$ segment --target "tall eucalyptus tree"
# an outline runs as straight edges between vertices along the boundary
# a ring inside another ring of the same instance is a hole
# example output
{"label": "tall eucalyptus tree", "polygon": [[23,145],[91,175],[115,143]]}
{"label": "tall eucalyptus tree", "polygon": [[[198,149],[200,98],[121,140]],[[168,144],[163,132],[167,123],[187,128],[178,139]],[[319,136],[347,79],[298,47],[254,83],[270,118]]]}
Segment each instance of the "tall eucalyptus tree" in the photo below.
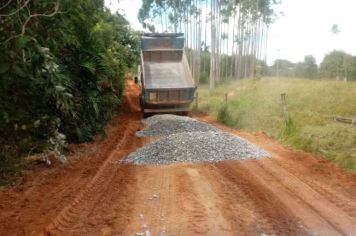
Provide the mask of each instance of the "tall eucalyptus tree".
{"label": "tall eucalyptus tree", "polygon": [[276,0],[181,0],[143,0],[138,17],[144,27],[153,32],[160,28],[162,32],[169,31],[175,32],[179,31],[185,33],[186,41],[186,50],[193,75],[197,83],[201,79],[208,76],[211,89],[223,79],[229,78],[234,79],[254,77],[256,69],[267,57],[267,45],[269,25],[276,19],[273,9],[273,5],[277,4]]}

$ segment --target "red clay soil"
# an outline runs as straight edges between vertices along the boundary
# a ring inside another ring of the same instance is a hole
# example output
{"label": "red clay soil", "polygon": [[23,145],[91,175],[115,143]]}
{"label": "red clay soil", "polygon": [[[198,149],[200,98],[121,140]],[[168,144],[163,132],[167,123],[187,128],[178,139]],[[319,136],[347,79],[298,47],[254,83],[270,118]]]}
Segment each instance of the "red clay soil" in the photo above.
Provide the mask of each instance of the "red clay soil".
{"label": "red clay soil", "polygon": [[128,154],[151,140],[136,137],[135,132],[142,128],[142,115],[139,111],[138,97],[139,89],[132,81],[128,81],[125,96],[124,110],[107,126],[107,137],[103,139],[99,137],[91,143],[79,145],[72,145],[72,162],[64,166],[58,165],[50,168],[36,167],[26,173],[22,183],[14,187],[0,190],[0,235],[136,235],[203,235],[356,235],[356,174],[348,172],[319,157],[287,148],[263,134],[250,134],[226,127],[220,124],[211,116],[199,113],[190,114],[195,118],[208,122],[224,130],[238,135],[268,150],[274,157],[260,160],[236,161],[227,161],[216,163],[157,165],[138,166],[119,162]]}

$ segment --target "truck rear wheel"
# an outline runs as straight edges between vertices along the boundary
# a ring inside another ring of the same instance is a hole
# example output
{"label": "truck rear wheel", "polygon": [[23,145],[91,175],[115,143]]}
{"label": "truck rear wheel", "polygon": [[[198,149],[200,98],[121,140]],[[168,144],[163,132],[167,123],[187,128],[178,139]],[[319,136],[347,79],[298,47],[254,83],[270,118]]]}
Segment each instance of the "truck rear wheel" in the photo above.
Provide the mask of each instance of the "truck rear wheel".
{"label": "truck rear wheel", "polygon": [[188,111],[185,111],[181,112],[177,112],[176,114],[180,116],[188,116]]}
{"label": "truck rear wheel", "polygon": [[148,117],[152,116],[152,113],[146,113],[144,112],[143,116],[144,118],[148,118]]}

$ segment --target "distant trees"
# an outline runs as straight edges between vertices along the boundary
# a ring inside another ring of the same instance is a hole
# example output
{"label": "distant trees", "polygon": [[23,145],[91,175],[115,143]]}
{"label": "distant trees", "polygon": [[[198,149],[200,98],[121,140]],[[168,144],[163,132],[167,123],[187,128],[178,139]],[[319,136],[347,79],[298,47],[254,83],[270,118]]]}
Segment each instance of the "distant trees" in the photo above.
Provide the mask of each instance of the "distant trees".
{"label": "distant trees", "polygon": [[304,57],[304,61],[297,64],[296,69],[296,73],[294,74],[298,77],[313,78],[315,78],[317,75],[318,71],[318,67],[316,61],[316,60],[312,55],[308,55]]}
{"label": "distant trees", "polygon": [[353,56],[341,51],[333,51],[325,56],[320,66],[320,75],[325,78],[330,78],[350,80],[355,80],[356,78],[356,57]]}
{"label": "distant trees", "polygon": [[[143,0],[137,17],[143,26],[152,32],[183,32],[186,38],[185,46],[193,76],[197,82],[209,82],[211,88],[221,81],[229,79],[235,79],[259,76],[265,71],[272,75],[314,78],[318,77],[352,79],[354,78],[355,59],[350,55],[338,57],[337,53],[330,59],[327,55],[319,70],[315,58],[308,54],[302,62],[294,63],[284,60],[278,60],[266,70],[267,49],[269,26],[277,19],[272,7],[280,1],[272,0],[152,0]],[[331,33],[336,36],[341,32],[338,24],[332,24]]]}
{"label": "distant trees", "polygon": [[270,75],[279,76],[292,77],[311,78],[315,78],[317,75],[318,71],[318,67],[316,63],[316,59],[312,56],[308,55],[304,57],[304,61],[303,62],[293,63],[287,60],[281,59],[276,60],[273,65],[269,68],[269,73]]}
{"label": "distant trees", "polygon": [[274,76],[294,77],[307,78],[318,78],[335,79],[352,80],[356,80],[356,57],[341,51],[334,51],[325,55],[324,59],[321,63],[319,69],[316,60],[313,55],[308,55],[304,57],[304,61],[296,63],[293,63],[287,60],[279,59],[275,61],[273,65],[268,68],[268,74]]}
{"label": "distant trees", "polygon": [[211,87],[223,80],[240,78],[253,77],[266,60],[267,44],[269,25],[273,22],[276,17],[272,8],[276,1],[272,0],[185,0],[181,1],[177,0],[143,0],[142,5],[139,11],[138,18],[144,27],[153,32],[157,31],[184,32],[186,39],[186,47],[193,76],[197,82],[209,79]]}

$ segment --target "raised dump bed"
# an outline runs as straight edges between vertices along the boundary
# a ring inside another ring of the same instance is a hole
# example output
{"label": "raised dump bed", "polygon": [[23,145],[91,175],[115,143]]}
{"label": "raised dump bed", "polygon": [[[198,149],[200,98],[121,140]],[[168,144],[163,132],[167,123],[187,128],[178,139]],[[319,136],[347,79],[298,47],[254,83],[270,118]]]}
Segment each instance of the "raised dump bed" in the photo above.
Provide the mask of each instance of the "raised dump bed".
{"label": "raised dump bed", "polygon": [[191,74],[187,60],[183,49],[184,45],[184,39],[183,34],[143,34],[141,40],[141,84],[142,90],[140,98],[141,105],[144,113],[160,113],[183,112],[187,112],[191,109],[190,105],[194,99],[196,86]]}

